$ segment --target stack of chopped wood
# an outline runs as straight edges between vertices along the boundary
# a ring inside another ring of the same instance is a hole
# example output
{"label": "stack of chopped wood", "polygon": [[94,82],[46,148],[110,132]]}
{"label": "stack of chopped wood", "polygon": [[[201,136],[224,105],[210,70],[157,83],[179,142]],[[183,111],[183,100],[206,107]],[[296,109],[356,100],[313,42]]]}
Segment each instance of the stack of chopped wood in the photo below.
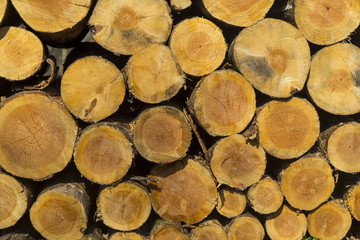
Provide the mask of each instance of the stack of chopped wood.
{"label": "stack of chopped wood", "polygon": [[356,31],[360,23],[360,1],[356,0],[132,0],[65,0],[61,1],[23,0],[0,0],[0,240],[16,239],[169,240],[203,240],[320,239],[331,240],[360,237],[360,38]]}

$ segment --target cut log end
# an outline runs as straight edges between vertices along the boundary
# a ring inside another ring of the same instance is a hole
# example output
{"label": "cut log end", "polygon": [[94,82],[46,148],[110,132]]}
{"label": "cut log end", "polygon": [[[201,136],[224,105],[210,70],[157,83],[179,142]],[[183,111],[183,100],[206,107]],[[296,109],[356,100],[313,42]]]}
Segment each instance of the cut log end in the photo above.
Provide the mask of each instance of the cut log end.
{"label": "cut log end", "polygon": [[151,232],[150,235],[150,240],[167,240],[171,239],[178,240],[190,240],[190,238],[183,228],[182,229],[181,225],[165,222],[162,222],[154,227]]}
{"label": "cut log end", "polygon": [[177,11],[181,11],[191,6],[192,2],[192,0],[170,0],[170,5],[172,9],[172,10]]}
{"label": "cut log end", "polygon": [[137,233],[131,232],[118,232],[116,233],[111,235],[109,239],[110,240],[145,240],[145,238],[141,235]]}
{"label": "cut log end", "polygon": [[238,216],[242,213],[243,213],[246,207],[247,203],[247,201],[245,195],[242,191],[225,186],[221,187],[218,191],[218,202],[216,208],[216,209],[221,215],[226,217],[228,218],[232,218]]}
{"label": "cut log end", "polygon": [[265,232],[263,227],[259,220],[252,216],[242,215],[232,220],[228,227],[228,240],[236,240],[240,239],[247,240],[261,240],[265,237]]}
{"label": "cut log end", "polygon": [[349,209],[352,216],[358,221],[360,221],[360,182],[358,182],[358,183],[350,188],[346,193],[344,199],[345,199],[345,203],[348,208]]}
{"label": "cut log end", "polygon": [[227,240],[227,235],[225,231],[223,226],[216,220],[210,220],[200,224],[199,226],[192,230],[191,235],[191,240]]}

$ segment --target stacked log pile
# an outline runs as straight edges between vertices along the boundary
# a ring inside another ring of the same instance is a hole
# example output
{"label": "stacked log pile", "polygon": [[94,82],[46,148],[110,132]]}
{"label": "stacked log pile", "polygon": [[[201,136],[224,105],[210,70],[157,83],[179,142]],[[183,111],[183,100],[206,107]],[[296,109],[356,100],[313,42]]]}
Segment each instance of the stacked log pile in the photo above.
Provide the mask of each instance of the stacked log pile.
{"label": "stacked log pile", "polygon": [[0,240],[16,239],[169,240],[200,240],[323,239],[328,240],[360,238],[360,36],[360,0],[196,0],[72,0],[56,1],[28,0],[0,0]]}

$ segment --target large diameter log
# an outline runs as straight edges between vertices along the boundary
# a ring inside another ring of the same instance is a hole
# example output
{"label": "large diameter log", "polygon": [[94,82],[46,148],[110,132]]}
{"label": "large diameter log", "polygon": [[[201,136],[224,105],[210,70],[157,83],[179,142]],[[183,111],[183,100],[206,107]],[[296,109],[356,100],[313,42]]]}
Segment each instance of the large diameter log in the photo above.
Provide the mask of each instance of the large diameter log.
{"label": "large diameter log", "polygon": [[184,114],[181,111],[174,107],[168,106],[161,106],[150,108],[144,111],[136,118],[133,126],[134,144],[140,155],[149,161],[162,164],[175,161],[185,156],[191,141],[191,129]]}
{"label": "large diameter log", "polygon": [[256,89],[270,96],[282,98],[289,97],[302,89],[306,81],[310,65],[310,49],[306,39],[301,35],[300,31],[287,22],[275,19],[265,19],[252,26],[241,31],[231,45],[229,53],[234,65]]}
{"label": "large diameter log", "polygon": [[145,240],[145,237],[137,233],[133,232],[119,232],[112,234],[109,239],[110,240]]}
{"label": "large diameter log", "polygon": [[157,44],[151,44],[151,45],[136,53],[130,58],[125,68],[126,79],[129,90],[135,97],[141,101],[152,104],[161,102],[169,99],[176,95],[185,83],[185,76],[168,46]]}
{"label": "large diameter log", "polygon": [[254,146],[247,142],[244,136],[237,134],[235,134],[217,141],[210,151],[211,156],[210,165],[212,171],[216,178],[218,183],[223,184],[242,190],[259,181],[262,176],[265,172],[266,164],[266,156],[264,151],[261,146]]}
{"label": "large diameter log", "polygon": [[184,72],[190,75],[197,76],[202,76],[210,73],[218,68],[224,60],[227,48],[227,46],[224,37],[220,28],[210,21],[206,19],[198,17],[193,17],[195,18],[186,19],[175,26],[170,37],[169,45]]}
{"label": "large diameter log", "polygon": [[335,184],[331,168],[324,158],[308,156],[300,159],[291,164],[289,167],[282,171],[280,175],[281,179],[281,184],[280,182],[281,189],[288,203],[293,207],[302,210],[312,210],[328,199],[331,195],[334,189]]}
{"label": "large diameter log", "polygon": [[79,172],[88,179],[93,182],[100,184],[111,184],[123,178],[131,166],[134,155],[131,143],[128,138],[124,128],[123,130],[115,124],[103,122],[98,124],[92,125],[84,129],[76,145],[74,155],[74,161]]}
{"label": "large diameter log", "polygon": [[1,37],[0,42],[0,49],[1,53],[0,64],[0,76],[11,81],[15,81],[24,80],[32,76],[39,71],[42,65],[44,58],[44,50],[43,46],[41,42],[36,35],[31,32],[21,28],[15,27],[4,27],[0,29],[0,33]]}
{"label": "large diameter log", "polygon": [[225,185],[222,185],[218,190],[218,202],[216,208],[219,214],[220,214],[225,217],[229,218],[233,218],[240,215],[240,214],[244,212],[245,209],[247,204],[247,200],[244,193],[241,191],[237,189],[231,188]]}
{"label": "large diameter log", "polygon": [[358,182],[350,188],[346,193],[344,197],[345,203],[351,214],[357,221],[360,221],[360,182]]}
{"label": "large diameter log", "polygon": [[310,42],[320,45],[329,45],[347,38],[358,26],[360,22],[360,2],[351,0],[340,0],[336,1],[330,0],[295,0],[295,22],[299,29]]}
{"label": "large diameter log", "polygon": [[340,115],[348,115],[358,113],[360,112],[360,101],[358,96],[360,95],[360,48],[349,43],[339,43],[322,49],[316,53],[311,62],[311,68],[307,86],[308,91],[315,104],[329,113]]}
{"label": "large diameter log", "polygon": [[46,189],[40,194],[30,210],[30,219],[33,226],[41,235],[47,239],[70,239],[78,239],[82,237],[84,232],[87,227],[88,211],[89,211],[90,201],[89,197],[82,186],[77,183],[69,183],[65,184],[57,184]]}
{"label": "large diameter log", "polygon": [[227,237],[228,235],[228,240],[261,240],[264,238],[265,234],[264,228],[257,218],[254,217],[250,215],[242,215],[232,220],[230,224],[228,226],[228,230]]}
{"label": "large diameter log", "polygon": [[170,8],[165,0],[121,0],[117,1],[109,0],[99,0],[96,5],[88,24],[92,27],[92,34],[94,41],[106,49],[116,54],[131,55],[139,51],[145,47],[153,43],[164,43],[168,38],[170,34],[172,26],[172,19],[170,15]]}
{"label": "large diameter log", "polygon": [[200,224],[199,226],[192,230],[191,235],[191,240],[227,240],[227,235],[223,226],[216,220],[209,220]]}
{"label": "large diameter log", "polygon": [[147,191],[139,185],[131,182],[123,182],[114,187],[111,186],[104,189],[99,195],[97,202],[97,217],[102,220],[104,224],[114,229],[122,231],[129,231],[137,229],[145,223],[149,216],[151,211],[151,202]]}
{"label": "large diameter log", "polygon": [[57,43],[64,43],[72,40],[79,36],[86,27],[86,17],[88,14],[92,1],[90,0],[77,0],[55,1],[47,2],[46,4],[41,0],[11,0],[16,10],[27,25],[29,26],[45,39]]}
{"label": "large diameter log", "polygon": [[151,197],[153,208],[158,215],[167,220],[178,222],[184,222],[188,224],[191,224],[199,222],[205,218],[213,209],[217,202],[217,192],[215,182],[209,170],[198,161],[190,158],[185,158],[185,159],[164,165],[156,165],[151,171],[149,176],[150,182],[149,187],[151,191]]}
{"label": "large diameter log", "polygon": [[339,240],[344,239],[351,226],[352,222],[351,216],[349,212],[343,205],[339,200],[334,200],[324,204],[308,215],[308,231],[311,236],[316,238],[330,240]]}
{"label": "large diameter log", "polygon": [[160,222],[162,223],[155,224],[150,234],[150,240],[190,240],[190,238],[183,228],[182,228],[180,224],[176,224],[169,222]]}
{"label": "large diameter log", "polygon": [[7,171],[16,176],[38,180],[46,178],[64,169],[71,158],[77,134],[77,127],[75,121],[63,106],[53,99],[47,96],[45,93],[35,91],[33,92],[23,92],[15,95],[7,99],[1,104],[0,109],[0,165]]}
{"label": "large diameter log", "polygon": [[264,105],[257,117],[257,124],[259,131],[259,140],[266,152],[280,159],[290,159],[302,156],[305,153],[313,146],[319,136],[320,126],[318,114],[313,106],[305,99],[294,97],[289,100],[283,101],[274,100]]}
{"label": "large diameter log", "polygon": [[76,117],[88,122],[97,122],[109,116],[118,110],[119,106],[123,101],[126,89],[123,75],[117,67],[109,61],[97,56],[88,56],[77,60],[68,67],[64,73],[61,82],[61,96],[65,104]]}
{"label": "large diameter log", "polygon": [[204,77],[196,86],[188,102],[188,105],[191,111],[196,118],[203,129],[209,134],[213,136],[225,136],[237,133],[245,129],[255,114],[256,102],[254,90],[244,77],[240,74],[232,70],[218,70]]}

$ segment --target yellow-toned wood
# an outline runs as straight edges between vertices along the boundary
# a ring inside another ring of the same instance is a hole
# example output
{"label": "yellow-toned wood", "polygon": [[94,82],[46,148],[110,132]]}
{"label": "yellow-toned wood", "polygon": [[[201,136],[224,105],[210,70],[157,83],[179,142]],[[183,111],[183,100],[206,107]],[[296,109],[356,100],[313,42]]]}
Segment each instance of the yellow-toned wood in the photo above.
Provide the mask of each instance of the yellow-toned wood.
{"label": "yellow-toned wood", "polygon": [[164,43],[168,38],[170,34],[172,26],[172,19],[170,15],[170,8],[165,0],[120,0],[116,1],[110,0],[99,0],[96,5],[92,15],[89,21],[89,25],[93,27],[93,39],[104,48],[116,54],[132,55],[147,46],[153,43]]}
{"label": "yellow-toned wood", "polygon": [[29,203],[30,197],[30,193],[24,185],[13,177],[6,174],[0,173],[0,229],[7,228],[14,225],[23,215],[27,209]]}
{"label": "yellow-toned wood", "polygon": [[255,185],[251,186],[247,193],[247,198],[252,208],[257,212],[261,214],[269,214],[274,212],[278,210],[282,206],[283,200],[283,195],[281,191],[280,187],[277,182],[269,177],[266,177],[261,180]]}
{"label": "yellow-toned wood", "polygon": [[344,197],[345,203],[347,207],[350,211],[351,215],[358,221],[360,221],[360,182],[358,182],[350,188],[346,193]]}
{"label": "yellow-toned wood", "polygon": [[[156,165],[151,171],[149,176],[150,182],[149,187],[151,191],[151,196],[153,208],[158,215],[167,220],[178,222],[184,222],[188,224],[191,224],[199,222],[205,218],[213,209],[217,202],[217,192],[215,182],[209,169],[202,165],[199,161],[188,158],[183,158],[185,159],[164,165]],[[152,178],[154,182],[151,181]]]}
{"label": "yellow-toned wood", "polygon": [[162,222],[156,225],[155,225],[150,234],[150,240],[190,240],[190,238],[183,228],[182,228],[180,224],[176,224],[168,222]]}
{"label": "yellow-toned wood", "polygon": [[284,206],[277,212],[268,216],[265,225],[267,233],[272,240],[301,240],[305,236],[307,229],[307,220],[306,215],[302,213],[294,210],[290,208],[286,205],[282,205]]}
{"label": "yellow-toned wood", "polygon": [[15,95],[3,101],[0,107],[0,166],[15,176],[40,180],[48,177],[64,169],[71,159],[72,154],[77,134],[77,127],[75,121],[64,107],[56,101],[45,94],[37,91],[31,92],[23,92]]}
{"label": "yellow-toned wood", "polygon": [[227,48],[225,40],[220,28],[210,21],[206,19],[198,17],[193,17],[195,18],[186,19],[175,26],[170,37],[169,45],[184,72],[194,76],[202,76],[210,73],[218,68],[224,60]]}
{"label": "yellow-toned wood", "polygon": [[312,210],[328,199],[333,192],[335,183],[332,174],[332,170],[326,160],[320,157],[305,156],[291,164],[288,168],[284,169],[281,173],[281,184],[280,182],[281,189],[287,201],[292,207],[303,210]]}
{"label": "yellow-toned wood", "polygon": [[209,220],[200,224],[199,226],[192,230],[191,235],[191,240],[227,240],[227,235],[223,226],[216,220]]}
{"label": "yellow-toned wood", "polygon": [[221,215],[226,217],[228,218],[232,218],[237,216],[244,212],[245,209],[247,204],[247,200],[244,193],[241,191],[224,185],[219,188],[218,189],[218,200],[217,204],[216,209]]}
{"label": "yellow-toned wood", "polygon": [[118,232],[116,233],[111,235],[109,239],[110,240],[145,240],[145,238],[141,235],[137,233],[131,232]]}
{"label": "yellow-toned wood", "polygon": [[117,67],[109,61],[97,56],[89,56],[77,60],[68,67],[64,73],[61,82],[61,96],[65,104],[76,117],[88,122],[97,122],[109,116],[118,110],[119,106],[123,101],[125,94],[125,85],[123,75]]}
{"label": "yellow-toned wood", "polygon": [[46,189],[40,194],[30,210],[30,219],[33,226],[43,237],[50,240],[63,239],[74,240],[82,237],[84,231],[87,227],[88,214],[90,203],[90,199],[89,197],[81,185],[76,183],[69,183],[65,184],[57,184]]}
{"label": "yellow-toned wood", "polygon": [[344,239],[351,226],[352,222],[351,216],[349,212],[343,205],[341,201],[337,200],[333,200],[324,204],[317,209],[313,212],[308,215],[308,228],[309,234],[313,237],[321,239],[332,240],[339,240]]}
{"label": "yellow-toned wood", "polygon": [[14,81],[24,80],[30,77],[36,73],[40,68],[43,62],[44,58],[44,49],[42,44],[40,40],[31,32],[21,28],[15,27],[2,27],[0,30],[0,50],[1,54],[0,63],[0,76],[9,80]]}
{"label": "yellow-toned wood", "polygon": [[135,120],[133,127],[134,143],[136,148],[142,157],[152,162],[163,164],[175,161],[185,156],[191,141],[191,129],[183,113],[175,107],[167,106],[160,106],[156,107],[150,108],[139,114],[139,115]]}
{"label": "yellow-toned wood", "polygon": [[148,193],[144,188],[137,184],[129,182],[123,182],[114,187],[111,186],[103,190],[100,194],[97,201],[97,216],[102,220],[104,224],[114,229],[122,231],[129,231],[134,230],[143,225],[150,215],[151,209],[151,202]]}
{"label": "yellow-toned wood", "polygon": [[360,112],[360,48],[349,43],[339,43],[337,44],[323,48],[315,54],[311,62],[311,68],[309,78],[307,84],[307,88],[310,95],[316,105],[328,112],[339,115],[348,115],[358,113]]}
{"label": "yellow-toned wood", "polygon": [[351,0],[295,0],[295,22],[299,29],[310,42],[320,45],[329,45],[347,38],[358,26],[360,22],[360,2]]}
{"label": "yellow-toned wood", "polygon": [[227,185],[242,190],[259,181],[265,171],[266,165],[266,156],[264,151],[261,146],[254,146],[246,142],[246,139],[241,135],[235,134],[218,141],[212,148],[210,162],[211,169],[218,182],[218,183]]}
{"label": "yellow-toned wood", "polygon": [[308,43],[299,30],[287,22],[280,20],[267,18],[246,29],[242,30],[232,43],[229,53],[234,65],[255,88],[264,93],[273,97],[283,98],[288,97],[302,89],[305,83],[308,73],[310,65],[310,51]]}
{"label": "yellow-toned wood", "polygon": [[175,11],[180,11],[185,9],[191,6],[192,2],[192,0],[170,0],[170,4],[171,8]]}
{"label": "yellow-toned wood", "polygon": [[0,24],[2,24],[4,19],[6,15],[7,8],[9,7],[9,3],[7,2],[10,0],[0,0]]}
{"label": "yellow-toned wood", "polygon": [[228,240],[261,240],[265,237],[265,232],[263,227],[259,221],[259,220],[252,216],[248,215],[242,215],[232,220],[228,227],[228,231],[227,236],[228,236]]}
{"label": "yellow-toned wood", "polygon": [[151,45],[136,53],[130,58],[125,68],[127,83],[130,92],[139,100],[148,103],[158,103],[169,99],[176,95],[177,93],[185,83],[185,76],[168,46],[157,44],[151,44]]}
{"label": "yellow-toned wood", "polygon": [[247,27],[264,18],[266,14],[274,3],[274,0],[219,0],[202,0],[206,12],[207,12],[214,17],[222,21],[231,25],[243,27]]}
{"label": "yellow-toned wood", "polygon": [[74,155],[74,161],[79,172],[88,179],[93,182],[101,184],[111,184],[123,178],[131,166],[134,155],[131,144],[123,130],[122,130],[113,124],[103,122],[98,124],[92,125],[84,129],[76,145]]}
{"label": "yellow-toned wood", "polygon": [[251,86],[242,75],[232,70],[218,70],[204,77],[196,86],[192,93],[188,104],[191,111],[196,118],[203,129],[209,134],[213,136],[225,136],[237,133],[245,129],[253,117],[256,109],[256,102],[254,89]]}
{"label": "yellow-toned wood", "polygon": [[315,143],[319,135],[320,127],[319,118],[314,107],[305,99],[295,97],[285,101],[274,100],[264,105],[257,116],[257,124],[259,132],[259,140],[266,152],[278,158],[285,159],[289,159],[299,157],[308,151]]}

